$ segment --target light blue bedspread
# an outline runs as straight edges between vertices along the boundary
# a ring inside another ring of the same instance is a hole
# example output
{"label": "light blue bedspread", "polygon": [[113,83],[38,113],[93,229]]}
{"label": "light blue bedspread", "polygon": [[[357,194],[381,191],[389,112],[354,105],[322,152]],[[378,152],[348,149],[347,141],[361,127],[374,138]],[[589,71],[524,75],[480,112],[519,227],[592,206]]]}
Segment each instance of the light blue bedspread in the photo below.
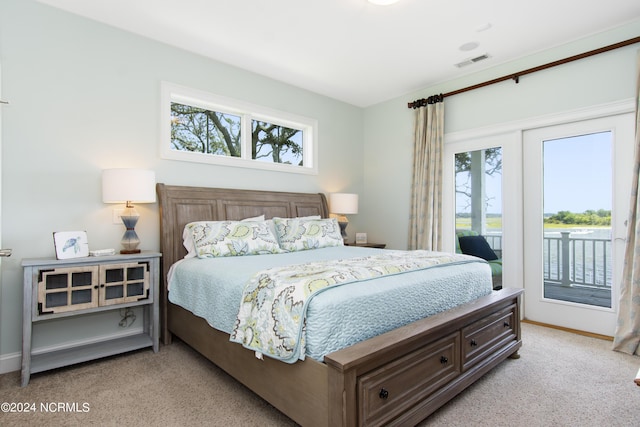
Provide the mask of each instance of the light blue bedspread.
{"label": "light blue bedspread", "polygon": [[[307,355],[322,362],[324,355],[422,318],[440,312],[490,293],[492,288],[490,267],[483,259],[475,262],[408,272],[336,287],[316,295],[309,304],[307,314],[306,339]],[[256,272],[268,268],[285,265],[379,254],[379,249],[349,247],[344,246],[311,250],[282,254],[183,260],[176,264],[169,282],[169,300],[204,318],[212,327],[231,334],[237,316],[244,286]]]}

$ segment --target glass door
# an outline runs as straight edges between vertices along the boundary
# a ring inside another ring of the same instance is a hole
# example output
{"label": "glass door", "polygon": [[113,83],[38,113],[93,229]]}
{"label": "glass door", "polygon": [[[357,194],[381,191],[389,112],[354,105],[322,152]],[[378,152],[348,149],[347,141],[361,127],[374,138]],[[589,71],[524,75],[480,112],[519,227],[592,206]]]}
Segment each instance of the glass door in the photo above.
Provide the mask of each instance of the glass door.
{"label": "glass door", "polygon": [[480,255],[489,254],[491,265],[494,288],[507,287],[522,287],[522,257],[521,253],[522,207],[521,191],[522,183],[520,132],[503,132],[486,135],[474,135],[454,141],[450,139],[445,143],[443,171],[443,250],[450,252],[463,252],[460,246],[460,236],[467,234],[478,234],[483,236],[490,251],[483,251]]}
{"label": "glass door", "polygon": [[633,156],[633,123],[632,114],[628,114],[530,130],[524,133],[523,159],[524,189],[524,224],[525,318],[544,323],[611,336],[614,332],[617,311],[618,281],[621,273],[626,233],[624,224],[628,210]]}
{"label": "glass door", "polygon": [[[500,289],[502,285],[502,147],[492,147],[469,151],[460,152],[455,154],[455,216],[456,252],[478,256],[487,260],[492,268],[493,289]],[[472,244],[467,243],[469,236],[483,236],[482,240],[471,240]]]}

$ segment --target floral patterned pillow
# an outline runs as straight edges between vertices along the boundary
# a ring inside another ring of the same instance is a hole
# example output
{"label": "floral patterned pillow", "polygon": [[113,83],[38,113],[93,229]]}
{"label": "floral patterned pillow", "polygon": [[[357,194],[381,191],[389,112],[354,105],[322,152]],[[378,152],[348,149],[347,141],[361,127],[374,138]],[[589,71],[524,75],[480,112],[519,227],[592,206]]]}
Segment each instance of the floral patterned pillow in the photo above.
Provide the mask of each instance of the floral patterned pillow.
{"label": "floral patterned pillow", "polygon": [[326,247],[337,246],[343,246],[343,241],[337,219],[333,218],[327,219],[293,218],[277,218],[273,218],[276,229],[276,233],[281,249],[292,252],[296,251]]}
{"label": "floral patterned pillow", "polygon": [[[196,257],[197,255],[195,246],[191,232],[192,231],[185,226],[183,230],[183,245],[187,251],[187,255],[183,258],[189,258]],[[243,222],[250,221],[265,221],[265,215],[261,215],[259,216],[242,219]],[[272,229],[272,232],[275,236],[275,230]]]}
{"label": "floral patterned pillow", "polygon": [[201,221],[187,224],[185,228],[190,232],[195,246],[197,258],[269,254],[279,253],[283,252],[280,248],[276,238],[267,224],[263,221]]}

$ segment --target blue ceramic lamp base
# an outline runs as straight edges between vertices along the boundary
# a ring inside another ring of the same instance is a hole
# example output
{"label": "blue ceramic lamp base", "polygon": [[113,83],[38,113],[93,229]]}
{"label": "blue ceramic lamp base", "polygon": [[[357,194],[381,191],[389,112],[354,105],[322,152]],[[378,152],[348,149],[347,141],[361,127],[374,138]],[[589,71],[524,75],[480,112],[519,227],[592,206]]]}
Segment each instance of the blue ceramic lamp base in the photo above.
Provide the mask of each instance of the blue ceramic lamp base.
{"label": "blue ceramic lamp base", "polygon": [[140,241],[135,231],[135,226],[139,218],[139,215],[133,207],[127,207],[121,217],[126,230],[121,240],[123,248],[120,252],[122,254],[132,254],[142,252],[138,248]]}

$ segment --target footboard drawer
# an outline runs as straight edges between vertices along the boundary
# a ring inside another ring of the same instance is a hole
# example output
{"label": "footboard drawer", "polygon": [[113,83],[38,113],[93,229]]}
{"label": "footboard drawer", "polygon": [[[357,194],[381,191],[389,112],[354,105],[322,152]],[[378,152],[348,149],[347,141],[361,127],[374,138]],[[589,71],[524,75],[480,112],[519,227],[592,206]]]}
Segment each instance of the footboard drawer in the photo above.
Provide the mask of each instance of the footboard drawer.
{"label": "footboard drawer", "polygon": [[505,347],[517,340],[516,329],[516,305],[514,304],[466,327],[462,331],[462,347],[463,351],[462,358],[462,368],[463,372],[467,370],[482,360],[488,355],[497,353],[500,347]]}
{"label": "footboard drawer", "polygon": [[416,403],[421,401],[460,374],[460,333],[456,332],[405,356],[359,377],[358,384],[359,417],[360,425],[383,425]]}

